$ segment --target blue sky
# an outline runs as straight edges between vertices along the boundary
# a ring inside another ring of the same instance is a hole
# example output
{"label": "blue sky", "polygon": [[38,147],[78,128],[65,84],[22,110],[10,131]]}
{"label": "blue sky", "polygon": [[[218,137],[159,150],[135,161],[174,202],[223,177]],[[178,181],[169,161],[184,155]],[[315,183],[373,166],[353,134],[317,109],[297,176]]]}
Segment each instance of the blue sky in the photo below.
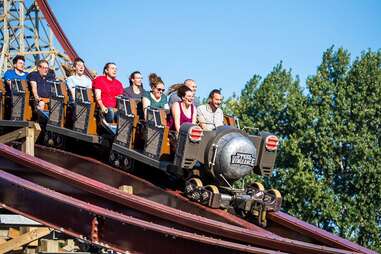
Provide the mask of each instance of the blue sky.
{"label": "blue sky", "polygon": [[332,45],[348,49],[353,58],[359,56],[361,52],[368,49],[377,50],[381,48],[381,0],[329,0],[309,1],[295,0],[291,1],[221,0],[206,0],[180,1],[170,0],[152,1],[111,0],[107,1],[95,0],[48,0],[50,5],[66,35],[78,53],[86,62],[89,68],[101,73],[104,63],[111,61],[118,65],[118,78],[127,86],[129,72],[140,70],[144,77],[145,86],[148,87],[148,73],[155,72],[161,76],[167,88],[172,84],[180,82],[187,78],[194,78],[198,85],[198,96],[205,97],[212,88],[221,88],[225,97],[230,97],[235,91],[238,95],[248,80],[255,74],[266,76],[278,62],[283,61],[284,67],[291,69],[293,74],[299,76],[303,87],[307,76],[315,73],[324,51]]}

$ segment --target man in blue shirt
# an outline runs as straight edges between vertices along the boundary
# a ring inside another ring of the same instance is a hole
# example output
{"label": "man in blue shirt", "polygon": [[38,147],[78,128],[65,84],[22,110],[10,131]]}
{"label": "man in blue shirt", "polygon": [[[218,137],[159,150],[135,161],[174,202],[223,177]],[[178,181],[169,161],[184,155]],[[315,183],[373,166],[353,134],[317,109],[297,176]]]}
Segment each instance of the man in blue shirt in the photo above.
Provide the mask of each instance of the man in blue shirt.
{"label": "man in blue shirt", "polygon": [[33,95],[35,100],[37,104],[37,109],[44,110],[45,103],[50,97],[51,89],[51,85],[55,80],[55,76],[54,71],[49,69],[48,61],[44,60],[37,61],[37,71],[31,72],[27,78],[30,83],[32,90]]}
{"label": "man in blue shirt", "polygon": [[6,88],[8,95],[10,92],[11,81],[16,80],[26,80],[27,78],[27,72],[24,72],[25,60],[24,56],[18,55],[16,55],[13,59],[13,63],[14,69],[10,70],[7,70],[4,74],[4,80],[7,85]]}

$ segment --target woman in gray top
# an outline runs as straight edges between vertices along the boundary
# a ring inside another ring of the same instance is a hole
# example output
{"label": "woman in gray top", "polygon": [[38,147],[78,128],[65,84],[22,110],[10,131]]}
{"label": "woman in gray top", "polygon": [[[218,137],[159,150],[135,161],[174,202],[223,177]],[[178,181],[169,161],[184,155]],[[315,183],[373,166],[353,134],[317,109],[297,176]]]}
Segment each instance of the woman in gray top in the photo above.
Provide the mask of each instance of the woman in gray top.
{"label": "woman in gray top", "polygon": [[145,93],[143,86],[141,73],[139,71],[135,71],[130,74],[129,79],[130,86],[126,87],[124,90],[123,96],[133,100],[136,100],[137,104],[137,112],[139,116],[140,119],[144,119],[144,115],[142,103],[142,99]]}
{"label": "woman in gray top", "polygon": [[123,95],[128,98],[136,100],[141,100],[144,95],[145,90],[144,90],[142,82],[142,76],[140,72],[139,71],[135,71],[130,74],[129,79],[130,86],[125,88]]}

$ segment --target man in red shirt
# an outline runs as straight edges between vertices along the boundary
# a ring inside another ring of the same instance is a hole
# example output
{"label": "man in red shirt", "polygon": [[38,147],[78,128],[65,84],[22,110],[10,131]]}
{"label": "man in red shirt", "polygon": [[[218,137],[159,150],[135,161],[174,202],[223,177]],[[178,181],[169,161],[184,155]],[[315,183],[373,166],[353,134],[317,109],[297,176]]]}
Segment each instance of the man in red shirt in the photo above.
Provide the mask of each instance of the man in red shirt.
{"label": "man in red shirt", "polygon": [[116,79],[117,68],[115,63],[107,63],[102,70],[104,75],[96,77],[93,81],[92,86],[95,92],[95,97],[101,111],[105,116],[105,120],[110,123],[116,119],[116,97],[123,94],[123,86],[121,82]]}

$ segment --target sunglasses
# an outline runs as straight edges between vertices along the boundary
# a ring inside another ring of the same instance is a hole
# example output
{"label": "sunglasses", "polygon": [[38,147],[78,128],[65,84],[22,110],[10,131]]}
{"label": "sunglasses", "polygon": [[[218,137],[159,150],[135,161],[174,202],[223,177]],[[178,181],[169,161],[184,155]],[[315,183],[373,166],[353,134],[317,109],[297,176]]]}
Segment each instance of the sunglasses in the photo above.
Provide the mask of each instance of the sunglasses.
{"label": "sunglasses", "polygon": [[166,89],[157,88],[156,87],[157,91],[162,92],[166,91],[164,90]]}

